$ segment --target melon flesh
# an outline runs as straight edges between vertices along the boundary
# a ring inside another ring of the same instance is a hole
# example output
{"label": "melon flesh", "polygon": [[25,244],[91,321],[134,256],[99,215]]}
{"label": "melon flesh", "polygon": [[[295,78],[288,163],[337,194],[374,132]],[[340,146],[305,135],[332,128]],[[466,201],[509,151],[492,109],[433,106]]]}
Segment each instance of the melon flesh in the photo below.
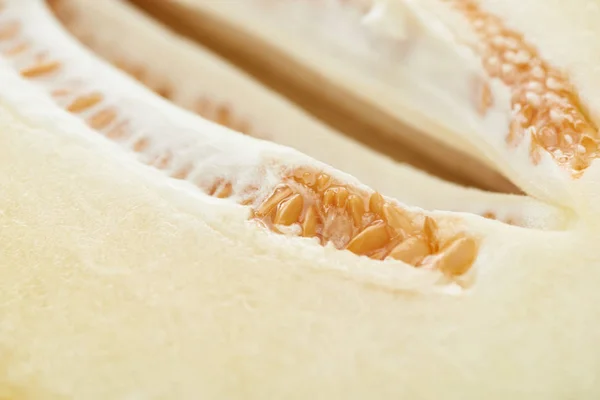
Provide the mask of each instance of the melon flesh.
{"label": "melon flesh", "polygon": [[[199,399],[340,399],[480,399],[593,399],[600,395],[600,352],[597,348],[599,311],[595,305],[600,262],[595,245],[598,219],[592,205],[597,164],[592,163],[578,180],[565,173],[557,180],[578,202],[564,202],[558,196],[553,205],[532,199],[522,211],[527,222],[521,228],[466,212],[438,211],[379,195],[352,176],[290,148],[248,137],[178,109],[91,55],[67,37],[41,1],[4,1],[3,17],[18,21],[34,57],[26,50],[19,57],[3,56],[0,68],[0,188],[0,282],[0,397],[43,399]],[[341,207],[343,188],[363,202],[362,230],[344,239],[342,225],[324,228],[319,235],[306,235],[306,210],[290,224],[276,224],[292,215],[291,196],[280,200],[269,213],[265,208],[284,185],[289,185],[322,213],[347,221],[354,209]],[[414,229],[405,239],[426,238],[432,254],[413,263],[396,258],[395,248],[383,253],[372,245],[384,235],[401,235],[389,213],[372,222],[379,207],[400,213]],[[337,190],[332,199],[309,179],[326,175]],[[423,174],[404,174],[396,185],[418,186]],[[96,108],[81,109],[94,93],[102,96]],[[443,198],[449,185],[427,185]],[[502,207],[505,196],[485,195]],[[364,235],[383,223],[385,233]],[[547,162],[535,167],[552,174]],[[554,217],[564,222],[543,225]]]}

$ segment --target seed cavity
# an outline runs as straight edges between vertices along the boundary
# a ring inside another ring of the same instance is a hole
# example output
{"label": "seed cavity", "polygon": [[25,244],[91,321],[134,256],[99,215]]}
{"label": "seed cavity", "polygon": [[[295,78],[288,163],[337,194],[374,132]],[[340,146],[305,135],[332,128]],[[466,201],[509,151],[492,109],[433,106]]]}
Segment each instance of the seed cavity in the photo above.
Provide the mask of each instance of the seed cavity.
{"label": "seed cavity", "polygon": [[477,241],[463,234],[450,237],[442,235],[436,219],[430,216],[406,210],[386,199],[378,192],[368,193],[333,179],[327,174],[300,167],[292,173],[273,192],[255,205],[253,217],[266,227],[276,230],[278,225],[297,225],[299,234],[304,237],[314,237],[323,245],[331,244],[338,249],[345,249],[359,255],[381,260],[388,258],[405,262],[416,267],[429,267],[437,269],[452,277],[465,274],[474,263],[478,250]]}
{"label": "seed cavity", "polygon": [[[525,41],[522,34],[507,28],[499,18],[483,11],[474,0],[446,0],[457,10],[467,17],[483,45],[483,50],[479,50],[482,57],[482,63],[490,77],[500,79],[512,92],[512,120],[507,137],[508,143],[512,148],[522,143],[525,138],[529,138],[531,147],[530,155],[533,163],[539,164],[542,152],[549,153],[560,166],[570,171],[571,175],[576,178],[581,176],[583,172],[599,154],[598,150],[600,139],[597,126],[586,116],[585,109],[575,89],[565,74],[548,64],[534,47]],[[583,150],[578,146],[584,138],[591,144]],[[487,95],[482,94],[482,105],[487,103]],[[568,134],[571,139],[564,139]]]}

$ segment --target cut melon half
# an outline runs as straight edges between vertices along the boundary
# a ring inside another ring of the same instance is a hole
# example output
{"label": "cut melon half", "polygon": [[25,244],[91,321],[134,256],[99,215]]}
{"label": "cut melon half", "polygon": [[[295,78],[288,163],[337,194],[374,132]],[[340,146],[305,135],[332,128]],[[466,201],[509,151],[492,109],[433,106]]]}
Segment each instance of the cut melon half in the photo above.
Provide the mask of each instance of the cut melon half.
{"label": "cut melon half", "polygon": [[[0,73],[0,232],[0,318],[0,396],[7,398],[186,399],[344,398],[348,399],[595,398],[600,392],[595,300],[600,261],[595,245],[598,218],[587,209],[571,208],[557,199],[555,206],[533,199],[522,209],[524,226],[515,226],[466,212],[434,210],[382,195],[352,176],[288,147],[243,135],[174,106],[83,49],[67,35],[42,1],[4,0],[0,14],[2,30]],[[423,175],[407,173],[396,184],[416,187]],[[459,188],[428,183],[439,197]],[[582,188],[597,167],[593,162],[579,182]],[[504,195],[485,195],[502,207]]]}

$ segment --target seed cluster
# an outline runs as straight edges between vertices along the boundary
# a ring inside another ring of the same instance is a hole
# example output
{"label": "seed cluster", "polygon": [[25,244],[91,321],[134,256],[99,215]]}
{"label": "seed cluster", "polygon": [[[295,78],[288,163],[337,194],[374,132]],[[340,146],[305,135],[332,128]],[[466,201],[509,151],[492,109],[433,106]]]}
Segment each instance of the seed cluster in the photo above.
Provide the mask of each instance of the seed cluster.
{"label": "seed cluster", "polygon": [[477,252],[477,242],[472,238],[462,235],[449,238],[440,237],[436,220],[429,216],[410,212],[386,200],[377,192],[367,193],[332,179],[326,174],[304,169],[300,169],[287,179],[256,207],[254,217],[276,232],[291,231],[281,227],[296,227],[290,230],[304,237],[316,237],[323,246],[329,243],[339,249],[346,249],[356,254],[380,260],[390,258],[403,261],[414,266],[428,266],[453,276],[460,275],[467,271],[475,260]]}
{"label": "seed cluster", "polygon": [[[460,276],[470,269],[478,253],[478,245],[475,239],[464,235],[449,238],[440,236],[437,222],[430,216],[409,212],[386,200],[378,193],[368,193],[330,178],[327,174],[305,169],[299,169],[288,177],[265,199],[258,199],[259,187],[250,187],[243,190],[241,204],[253,207],[253,217],[274,232],[296,234],[301,236],[315,238],[323,245],[330,243],[339,249],[343,249],[378,260],[389,258],[400,260],[417,267],[425,267],[438,270],[449,276]],[[8,24],[11,34],[0,38],[0,48],[9,58],[18,56],[21,61],[28,60],[27,66],[20,69],[21,76],[34,81],[40,80],[56,88],[49,90],[54,99],[69,112],[85,120],[91,128],[113,140],[125,143],[124,139],[136,137],[128,146],[137,153],[148,154],[149,138],[134,136],[127,117],[113,105],[106,105],[105,95],[97,91],[88,92],[58,74],[66,65],[50,57],[46,51],[37,50],[27,41],[19,37],[20,25],[11,23],[0,25],[0,33],[5,32]],[[220,198],[228,198],[234,194],[232,183],[223,179],[217,179],[210,187],[201,187],[210,195]],[[170,149],[146,161],[157,168],[165,169],[171,165],[176,156]],[[179,179],[187,179],[193,166],[189,165],[170,175]],[[16,43],[20,51],[13,51]]]}
{"label": "seed cluster", "polygon": [[[500,79],[512,92],[511,104],[512,108],[511,122],[506,140],[510,147],[516,147],[525,140],[530,141],[530,156],[533,163],[538,165],[543,151],[549,153],[558,164],[569,171],[575,177],[581,176],[583,172],[600,153],[600,135],[596,126],[587,116],[575,89],[568,79],[566,75],[542,59],[536,48],[525,41],[522,34],[507,28],[499,18],[489,13],[483,12],[475,0],[443,0],[467,17],[479,38],[481,47],[475,49],[481,56],[483,65],[490,77]],[[478,112],[483,115],[494,102],[489,85],[485,84],[477,90]],[[371,0],[337,0],[341,6],[358,9],[365,14],[375,3]]]}
{"label": "seed cluster", "polygon": [[543,60],[536,49],[525,41],[522,34],[506,28],[499,18],[483,11],[473,0],[447,0],[458,10],[469,19],[483,46],[481,53],[483,64],[490,77],[499,79],[512,91],[512,121],[507,139],[508,145],[517,146],[527,137],[531,142],[531,160],[536,164],[540,162],[541,151],[546,151],[563,167],[569,169],[574,176],[580,176],[583,172],[599,154],[600,139],[597,128],[587,116],[575,89],[566,76]]}

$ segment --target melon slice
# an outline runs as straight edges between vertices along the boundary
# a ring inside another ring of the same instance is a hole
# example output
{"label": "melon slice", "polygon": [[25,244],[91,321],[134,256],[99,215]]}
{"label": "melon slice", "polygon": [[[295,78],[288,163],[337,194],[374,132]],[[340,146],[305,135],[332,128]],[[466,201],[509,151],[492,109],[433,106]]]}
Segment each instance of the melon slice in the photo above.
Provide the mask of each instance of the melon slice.
{"label": "melon slice", "polygon": [[[5,398],[186,399],[345,398],[349,399],[594,398],[600,393],[595,306],[599,260],[595,246],[596,218],[589,210],[550,205],[532,199],[531,210],[551,209],[567,222],[560,228],[517,227],[466,212],[434,211],[379,194],[354,177],[288,147],[246,136],[177,108],[82,49],[63,32],[41,1],[4,0],[0,18],[17,26],[1,49],[9,53],[0,61],[0,188],[0,272],[3,284],[0,293],[0,396]],[[418,185],[421,175],[405,175],[398,185]],[[441,184],[435,194],[444,197],[446,186]]]}
{"label": "melon slice", "polygon": [[[252,0],[241,2],[198,0],[177,0],[166,2],[134,0],[140,4],[179,16],[182,22],[206,29],[228,43],[240,43],[246,48],[257,48],[256,57],[276,58],[295,74],[312,74],[334,83],[321,89],[332,96],[357,98],[416,126],[446,144],[491,161],[492,165],[529,193],[549,201],[559,201],[573,206],[589,194],[580,184],[583,175],[590,181],[596,181],[587,170],[598,153],[597,117],[593,113],[595,84],[592,54],[599,45],[594,36],[596,19],[600,12],[592,0],[579,0],[564,6],[559,2],[534,1],[522,6],[520,1],[427,0],[293,1]],[[547,26],[557,27],[547,33]],[[580,208],[593,205],[576,204]],[[537,15],[532,22],[528,15]]]}
{"label": "melon slice", "polygon": [[[93,2],[82,0],[55,0],[51,3],[58,17],[71,33],[94,51],[169,99],[208,118],[246,132],[306,151],[306,143],[313,144],[316,139],[305,133],[321,130],[302,120],[307,118],[289,110],[290,105],[283,106],[281,98],[250,81],[249,77],[243,74],[204,49],[170,32],[162,26],[123,1]],[[397,159],[409,162],[420,169],[424,169],[444,178],[502,192],[515,192],[515,186],[483,163],[461,152],[452,151],[449,147],[431,140],[419,139],[419,146],[429,148],[428,152],[415,154],[407,145],[398,145],[397,141],[388,140],[382,143],[372,131],[365,131],[368,137],[353,135]],[[309,154],[350,172],[353,166],[337,165],[333,160],[320,157],[324,153],[330,156],[332,147],[324,143],[319,149],[313,148]],[[338,120],[334,124],[346,126],[352,123]],[[337,154],[343,154],[345,150],[341,149]],[[407,134],[412,130],[404,127]],[[262,121],[258,128],[257,121]]]}
{"label": "melon slice", "polygon": [[[558,228],[565,225],[564,211],[556,213],[556,208],[546,207],[530,198],[519,196],[490,196],[484,192],[456,187],[389,160],[326,127],[299,110],[290,103],[252,80],[247,76],[211,53],[172,33],[125,2],[112,0],[91,3],[85,0],[55,0],[50,3],[55,13],[70,32],[94,51],[143,82],[147,86],[175,103],[214,121],[255,137],[271,140],[294,148],[353,175],[369,186],[399,200],[427,208],[469,212],[501,220],[508,223],[543,228]],[[486,187],[509,189],[495,172],[487,173],[479,166],[464,160],[452,164],[480,172],[475,175]],[[418,185],[399,185],[397,181],[407,179],[418,180]],[[431,195],[439,190],[440,185],[444,186],[444,196]],[[449,176],[436,168],[437,175]],[[427,166],[419,161],[418,165]]]}

